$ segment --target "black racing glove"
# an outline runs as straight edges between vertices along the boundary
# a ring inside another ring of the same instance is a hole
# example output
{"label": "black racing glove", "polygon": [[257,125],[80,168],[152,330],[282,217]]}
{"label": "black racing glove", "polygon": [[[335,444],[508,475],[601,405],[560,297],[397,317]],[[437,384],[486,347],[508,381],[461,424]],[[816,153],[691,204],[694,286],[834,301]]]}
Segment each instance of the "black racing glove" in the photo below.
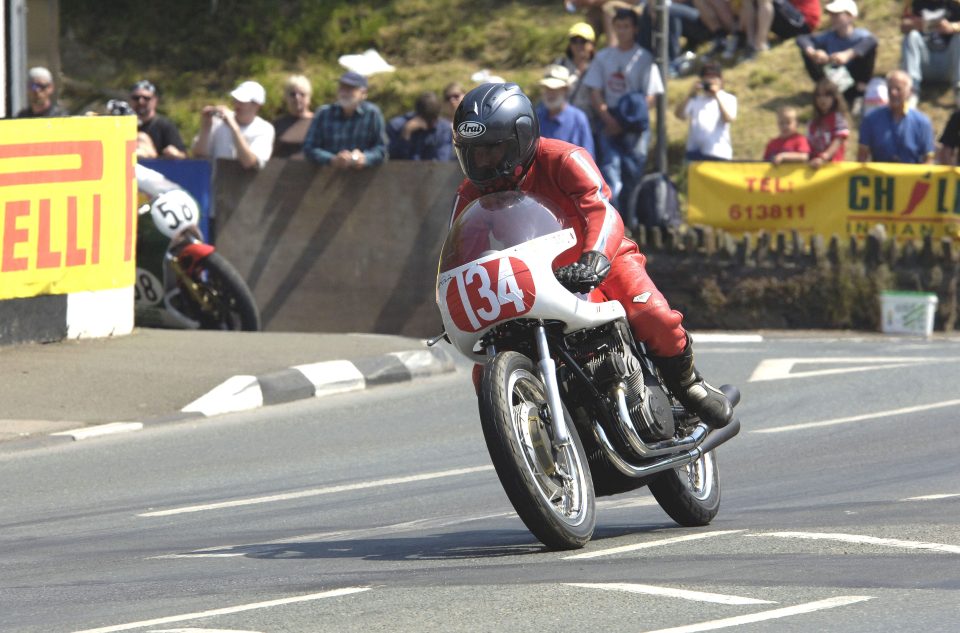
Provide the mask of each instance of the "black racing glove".
{"label": "black racing glove", "polygon": [[610,268],[610,262],[602,253],[595,251],[588,251],[581,256],[578,262],[560,268],[555,271],[556,278],[563,286],[572,292],[588,292],[602,282],[609,272]]}

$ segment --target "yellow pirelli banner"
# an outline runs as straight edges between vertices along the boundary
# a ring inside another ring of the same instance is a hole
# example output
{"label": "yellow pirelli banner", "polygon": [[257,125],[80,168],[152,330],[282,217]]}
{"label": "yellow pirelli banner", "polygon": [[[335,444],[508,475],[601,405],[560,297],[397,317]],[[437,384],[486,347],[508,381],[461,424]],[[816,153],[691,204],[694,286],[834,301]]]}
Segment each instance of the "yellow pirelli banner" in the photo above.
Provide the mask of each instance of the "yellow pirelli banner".
{"label": "yellow pirelli banner", "polygon": [[889,236],[905,240],[927,236],[957,238],[960,233],[960,191],[957,178],[960,170],[951,167],[882,163],[835,163],[816,169],[800,164],[774,166],[768,163],[699,162],[690,164],[689,173],[688,223],[718,227],[733,233],[764,231],[771,232],[796,230],[804,234],[864,236],[880,224]]}
{"label": "yellow pirelli banner", "polygon": [[73,117],[67,118],[0,120],[0,300],[46,294],[60,294],[133,286],[135,273],[136,202],[135,153],[136,121],[134,117]]}

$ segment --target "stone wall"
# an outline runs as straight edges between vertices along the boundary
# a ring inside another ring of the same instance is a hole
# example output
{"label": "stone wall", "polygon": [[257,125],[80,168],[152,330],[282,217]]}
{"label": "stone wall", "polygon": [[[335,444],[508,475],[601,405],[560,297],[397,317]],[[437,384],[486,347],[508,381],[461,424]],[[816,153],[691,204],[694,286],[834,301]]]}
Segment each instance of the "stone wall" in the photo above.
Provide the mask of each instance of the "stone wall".
{"label": "stone wall", "polygon": [[635,236],[648,260],[648,271],[674,307],[685,314],[685,323],[693,329],[831,328],[879,330],[881,290],[904,290],[936,293],[939,301],[934,327],[938,330],[957,330],[957,295],[960,270],[956,245],[949,237],[937,242],[928,237],[921,242],[898,243],[875,234],[865,240],[800,236],[798,232],[735,236],[703,226],[681,231],[643,230]]}

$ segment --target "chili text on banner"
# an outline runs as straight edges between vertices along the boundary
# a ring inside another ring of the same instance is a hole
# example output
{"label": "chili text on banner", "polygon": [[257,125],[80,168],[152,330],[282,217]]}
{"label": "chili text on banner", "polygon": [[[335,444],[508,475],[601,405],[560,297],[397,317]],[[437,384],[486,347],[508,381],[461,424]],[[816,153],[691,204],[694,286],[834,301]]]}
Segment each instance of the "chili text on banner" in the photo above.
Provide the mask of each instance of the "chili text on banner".
{"label": "chili text on banner", "polygon": [[816,169],[800,164],[774,166],[768,163],[696,162],[689,167],[688,223],[714,226],[732,233],[792,231],[828,237],[832,235],[864,237],[881,224],[887,236],[905,240],[932,236],[935,240],[946,236],[956,239],[960,233],[960,190],[957,179],[960,169],[944,166],[853,162],[829,164]]}
{"label": "chili text on banner", "polygon": [[60,294],[133,286],[135,273],[136,202],[135,153],[136,120],[133,116],[0,120],[0,300],[49,294]]}

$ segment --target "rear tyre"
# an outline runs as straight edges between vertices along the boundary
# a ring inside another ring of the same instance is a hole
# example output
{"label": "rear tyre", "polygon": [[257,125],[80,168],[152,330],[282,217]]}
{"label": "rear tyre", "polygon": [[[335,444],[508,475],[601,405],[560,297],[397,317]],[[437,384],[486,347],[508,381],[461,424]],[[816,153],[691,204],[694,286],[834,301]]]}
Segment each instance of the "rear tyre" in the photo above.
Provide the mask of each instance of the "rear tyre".
{"label": "rear tyre", "polygon": [[224,258],[218,252],[213,252],[196,265],[195,281],[200,285],[205,305],[201,307],[195,317],[201,324],[201,329],[257,331],[261,328],[259,311],[252,293],[239,272]]}
{"label": "rear tyre", "polygon": [[647,485],[660,506],[675,522],[685,527],[692,527],[708,525],[719,511],[721,496],[719,473],[715,452],[711,451],[703,455],[700,459],[685,466],[662,473]]}
{"label": "rear tyre", "polygon": [[502,352],[489,361],[484,368],[479,397],[480,418],[488,450],[504,490],[524,524],[548,549],[563,550],[581,548],[590,540],[595,526],[595,495],[585,452],[569,415],[564,408],[565,423],[573,442],[566,446],[558,446],[555,440],[552,425],[543,419],[547,401],[546,390],[530,359],[516,352]]}

